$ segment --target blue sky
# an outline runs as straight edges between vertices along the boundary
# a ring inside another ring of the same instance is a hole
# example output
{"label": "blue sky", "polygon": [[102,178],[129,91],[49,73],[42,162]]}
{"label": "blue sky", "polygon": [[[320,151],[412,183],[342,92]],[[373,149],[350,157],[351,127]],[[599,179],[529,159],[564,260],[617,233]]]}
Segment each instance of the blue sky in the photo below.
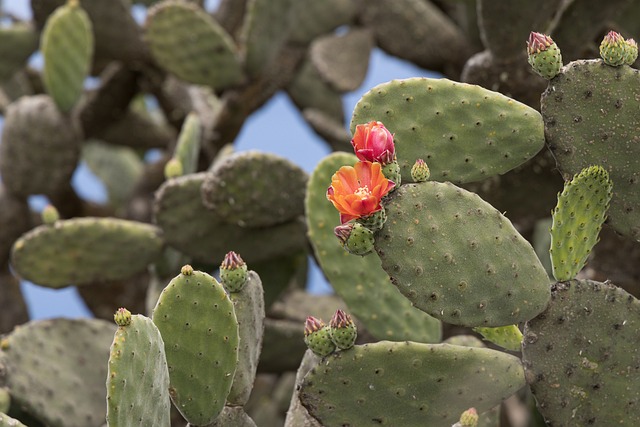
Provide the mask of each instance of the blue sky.
{"label": "blue sky", "polygon": [[[324,141],[314,133],[301,116],[286,94],[278,93],[267,104],[248,119],[235,143],[237,151],[255,149],[280,155],[291,160],[310,173],[321,158],[329,154],[330,150]],[[23,289],[28,304],[31,317],[37,319],[63,316],[68,317],[91,316],[73,287],[57,290],[52,290],[24,282]],[[437,77],[433,74],[409,63],[390,56],[377,49],[372,52],[368,74],[361,87],[343,97],[344,108],[346,113],[345,127],[350,120],[350,115],[356,103],[365,92],[378,84],[391,80],[418,76]],[[98,202],[106,201],[106,193],[101,183],[82,163],[73,178],[73,185],[82,197]],[[330,288],[315,265],[310,269],[309,284],[312,292],[330,292]],[[28,2],[19,0],[5,0],[5,8],[10,7],[14,12],[16,7],[20,16],[28,16]],[[40,209],[44,203],[42,199],[35,198],[32,202],[33,208]],[[143,15],[143,11],[138,9],[136,14]],[[0,117],[0,128],[3,121]]]}

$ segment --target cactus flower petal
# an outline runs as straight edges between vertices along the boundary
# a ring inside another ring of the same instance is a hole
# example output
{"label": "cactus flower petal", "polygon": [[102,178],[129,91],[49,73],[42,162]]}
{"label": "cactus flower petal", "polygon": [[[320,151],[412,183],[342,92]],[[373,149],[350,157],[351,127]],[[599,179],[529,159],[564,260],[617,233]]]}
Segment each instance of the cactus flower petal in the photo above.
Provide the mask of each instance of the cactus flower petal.
{"label": "cactus flower petal", "polygon": [[393,135],[385,128],[384,124],[378,121],[372,121],[366,124],[357,125],[353,138],[351,141],[355,153],[359,160],[364,161],[381,163],[383,166],[392,162],[395,160],[395,148]]}

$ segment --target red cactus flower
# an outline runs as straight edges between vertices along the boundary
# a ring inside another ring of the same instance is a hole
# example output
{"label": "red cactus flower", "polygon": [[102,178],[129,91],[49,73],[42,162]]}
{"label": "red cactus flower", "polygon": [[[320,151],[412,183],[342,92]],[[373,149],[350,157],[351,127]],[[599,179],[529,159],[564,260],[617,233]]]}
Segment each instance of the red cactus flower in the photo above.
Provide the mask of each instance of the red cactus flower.
{"label": "red cactus flower", "polygon": [[357,125],[355,133],[351,143],[358,159],[362,161],[377,162],[385,165],[395,160],[395,148],[393,136],[385,127],[382,122],[372,121],[366,124]]}
{"label": "red cactus flower", "polygon": [[354,167],[348,166],[341,167],[332,177],[331,185],[327,191],[327,197],[340,213],[340,219],[343,224],[353,219],[365,217],[382,209],[381,200],[396,184],[387,179],[382,172],[380,163],[374,163],[366,161],[357,163]]}

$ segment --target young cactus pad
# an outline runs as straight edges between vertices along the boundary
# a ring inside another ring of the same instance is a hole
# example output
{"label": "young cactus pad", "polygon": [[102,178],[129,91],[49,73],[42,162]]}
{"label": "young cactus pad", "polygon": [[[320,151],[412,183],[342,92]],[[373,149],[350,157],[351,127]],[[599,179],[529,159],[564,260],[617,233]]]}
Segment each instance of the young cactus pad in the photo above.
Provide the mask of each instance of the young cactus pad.
{"label": "young cactus pad", "polygon": [[351,121],[351,131],[354,132],[356,125],[375,120],[381,121],[393,133],[402,175],[402,182],[411,182],[411,169],[417,158],[423,158],[431,170],[431,179],[459,183],[472,182],[505,173],[533,157],[544,146],[544,129],[540,114],[535,110],[503,95],[478,86],[455,82],[445,79],[412,78],[404,80],[396,80],[376,86],[364,95],[355,107]]}
{"label": "young cactus pad", "polygon": [[566,182],[563,190],[558,197],[558,203],[552,213],[553,219],[551,230],[551,245],[550,252],[554,277],[559,281],[572,280],[584,266],[593,247],[597,243],[599,233],[603,224],[612,194],[612,183],[607,172],[600,166],[592,166],[583,170],[570,181]]}
{"label": "young cactus pad", "polygon": [[300,391],[300,399],[309,412],[326,427],[378,425],[412,427],[451,425],[457,421],[461,413],[470,407],[476,407],[480,413],[491,408],[524,386],[524,372],[519,359],[507,354],[484,348],[463,347],[446,344],[427,344],[408,342],[398,343],[383,341],[356,347],[330,356],[306,375]]}
{"label": "young cactus pad", "polygon": [[609,174],[614,186],[607,223],[619,232],[640,241],[640,194],[637,173],[640,168],[640,146],[636,142],[640,119],[637,113],[640,96],[640,77],[638,70],[628,67],[609,67],[600,60],[582,60],[569,63],[554,80],[553,86],[543,93],[541,100],[541,109],[545,124],[545,133],[549,147],[556,158],[558,167],[566,180],[592,165],[601,165]]}
{"label": "young cactus pad", "polygon": [[62,112],[68,112],[75,104],[82,94],[85,80],[89,73],[94,49],[94,40],[91,22],[87,14],[80,6],[79,1],[71,1],[57,9],[48,19],[42,33],[41,40],[41,50],[44,58],[43,81],[45,88]]}
{"label": "young cactus pad", "polygon": [[129,324],[119,327],[115,334],[111,347],[108,368],[107,383],[107,422],[109,427],[129,427],[133,421],[139,427],[170,427],[169,375],[165,353],[164,342],[156,326],[149,318],[139,315],[132,315],[129,320]]}
{"label": "young cactus pad", "polygon": [[403,185],[393,193],[386,205],[388,221],[376,237],[376,248],[384,269],[401,292],[418,308],[448,323],[467,326],[495,327],[513,324],[533,318],[545,308],[550,296],[548,276],[531,246],[516,230],[508,219],[478,196],[449,183],[429,182]]}
{"label": "young cactus pad", "polygon": [[12,399],[12,406],[23,409],[45,425],[53,427],[77,427],[98,426],[105,422],[106,410],[106,395],[105,380],[107,376],[107,363],[109,356],[109,349],[116,327],[112,322],[95,319],[68,319],[61,318],[30,322],[17,328],[3,339],[3,344],[0,350],[0,382],[9,389]]}
{"label": "young cactus pad", "polygon": [[336,292],[347,304],[351,313],[364,324],[367,330],[376,338],[401,341],[406,339],[423,342],[439,342],[441,335],[440,322],[424,313],[412,307],[410,302],[389,284],[387,273],[380,267],[380,261],[374,253],[362,258],[355,256],[344,250],[334,234],[334,228],[340,223],[339,214],[326,197],[327,188],[330,184],[332,175],[342,166],[354,164],[357,160],[355,155],[340,152],[329,155],[320,161],[309,180],[305,204],[309,235],[317,259],[324,273]]}
{"label": "young cactus pad", "polygon": [[98,218],[84,217],[58,221],[52,225],[44,225],[36,228],[24,235],[14,243],[11,255],[11,262],[17,273],[23,278],[43,286],[58,288],[74,285],[84,285],[101,281],[123,279],[143,270],[160,255],[163,245],[160,229],[150,224],[113,218]]}
{"label": "young cactus pad", "polygon": [[549,425],[566,426],[589,426],[640,425],[640,383],[637,376],[637,368],[640,364],[640,353],[637,346],[640,341],[640,301],[622,289],[612,284],[587,281],[572,280],[552,286],[552,298],[546,311],[525,324],[522,352],[526,378],[535,396],[540,411]]}
{"label": "young cactus pad", "polygon": [[173,278],[161,294],[153,313],[153,321],[159,329],[165,344],[165,349],[170,378],[170,386],[169,393],[174,404],[187,421],[198,426],[203,426],[212,422],[223,408],[231,387],[238,360],[238,324],[233,305],[221,284],[208,274],[184,266],[180,275]]}

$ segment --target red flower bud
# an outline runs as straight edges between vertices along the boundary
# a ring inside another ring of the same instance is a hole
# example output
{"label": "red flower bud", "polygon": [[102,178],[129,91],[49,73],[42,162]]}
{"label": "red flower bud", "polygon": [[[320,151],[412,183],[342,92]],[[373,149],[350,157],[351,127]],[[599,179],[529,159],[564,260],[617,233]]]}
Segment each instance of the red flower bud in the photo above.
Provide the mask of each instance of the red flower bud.
{"label": "red flower bud", "polygon": [[382,122],[373,121],[363,125],[357,125],[355,133],[351,143],[358,159],[362,161],[377,162],[385,165],[394,161],[396,156],[393,136],[385,127]]}
{"label": "red flower bud", "polygon": [[308,316],[306,319],[305,324],[304,335],[307,336],[321,329],[325,326],[325,323],[320,319],[318,319],[312,316]]}

